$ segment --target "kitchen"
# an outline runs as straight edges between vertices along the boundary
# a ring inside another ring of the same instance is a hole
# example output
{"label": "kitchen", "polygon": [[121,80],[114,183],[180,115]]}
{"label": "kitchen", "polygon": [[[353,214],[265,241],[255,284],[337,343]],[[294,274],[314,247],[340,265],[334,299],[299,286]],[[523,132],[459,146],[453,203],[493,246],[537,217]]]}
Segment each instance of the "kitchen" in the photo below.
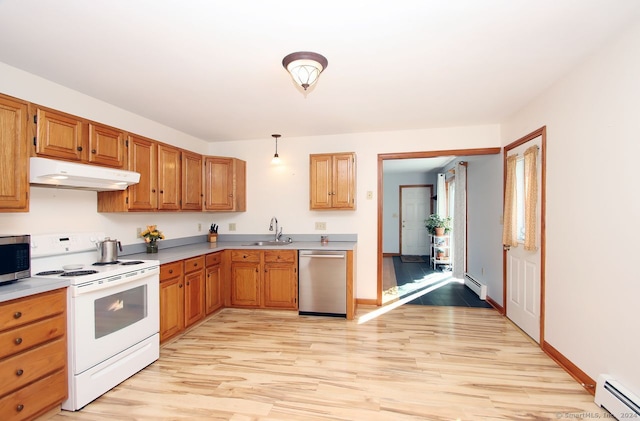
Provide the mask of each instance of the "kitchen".
{"label": "kitchen", "polygon": [[[636,48],[632,35],[626,36],[571,74],[574,78],[565,79],[522,112],[504,120],[503,124],[493,124],[357,133],[288,136],[285,132],[279,143],[279,154],[285,165],[275,168],[269,162],[275,149],[270,134],[281,129],[274,127],[250,140],[207,144],[197,137],[183,133],[5,64],[0,64],[0,92],[40,103],[159,139],[199,153],[222,156],[232,156],[247,161],[247,213],[170,213],[106,214],[96,212],[96,192],[30,188],[30,213],[0,214],[0,231],[14,233],[47,233],[57,231],[102,231],[126,244],[142,244],[136,229],[155,223],[169,239],[204,235],[211,222],[219,223],[222,233],[230,233],[228,224],[234,224],[238,234],[268,234],[268,221],[277,214],[285,235],[304,234],[327,235],[353,233],[358,235],[357,298],[367,304],[376,300],[376,261],[377,157],[381,153],[493,147],[505,145],[544,124],[554,124],[549,128],[550,156],[549,202],[554,203],[547,220],[548,225],[569,230],[570,236],[582,240],[569,244],[562,234],[548,233],[549,248],[561,253],[572,250],[565,258],[571,265],[549,258],[547,280],[553,300],[548,303],[547,322],[551,327],[546,340],[593,377],[602,372],[613,371],[630,383],[633,390],[640,390],[637,380],[640,376],[633,364],[633,357],[623,349],[602,349],[591,336],[592,329],[579,317],[582,307],[572,304],[575,290],[579,288],[587,302],[599,302],[602,291],[597,285],[598,280],[609,279],[613,287],[608,289],[606,302],[617,303],[611,314],[599,314],[598,326],[610,343],[626,335],[615,321],[629,312],[633,305],[628,301],[638,287],[622,281],[634,270],[631,266],[633,245],[622,238],[615,239],[625,255],[618,265],[608,270],[596,268],[577,277],[567,267],[579,268],[581,259],[592,252],[586,244],[596,242],[586,231],[574,227],[575,213],[570,215],[563,210],[577,207],[557,186],[572,173],[556,162],[572,162],[574,149],[586,142],[594,146],[594,151],[584,152],[594,162],[598,162],[600,141],[598,118],[586,112],[578,122],[562,105],[570,109],[580,109],[581,92],[597,97],[600,85],[619,96],[608,104],[625,104],[604,110],[595,105],[592,112],[616,120],[610,115],[617,110],[638,108],[637,98],[625,93],[612,81],[605,81],[593,74],[601,62],[613,63],[619,68],[636,69],[637,64],[615,48]],[[355,151],[358,161],[356,211],[316,212],[308,210],[308,154],[313,153]],[[624,121],[618,126],[621,132],[608,142],[617,142],[618,149],[635,152],[610,158],[615,161],[625,160],[637,151],[637,146],[626,141],[634,131],[631,124]],[[314,91],[308,94],[307,104],[323,89],[330,89],[329,71],[335,63],[329,56],[329,67]],[[589,191],[583,191],[580,209],[595,210],[601,207],[600,201],[592,202]],[[499,229],[500,215],[485,215],[488,229]],[[589,185],[612,188],[599,178],[587,178]],[[580,225],[590,226],[591,211],[579,218]],[[637,87],[637,81],[633,77],[621,77],[626,86]],[[562,88],[572,88],[575,95],[559,98]],[[580,286],[575,280],[567,289],[558,280],[569,280],[580,278]],[[315,230],[315,222],[326,222],[327,230]],[[626,181],[613,187],[615,192],[622,194]],[[552,111],[545,112],[538,109],[540,102]],[[291,84],[279,87],[294,90]]]}

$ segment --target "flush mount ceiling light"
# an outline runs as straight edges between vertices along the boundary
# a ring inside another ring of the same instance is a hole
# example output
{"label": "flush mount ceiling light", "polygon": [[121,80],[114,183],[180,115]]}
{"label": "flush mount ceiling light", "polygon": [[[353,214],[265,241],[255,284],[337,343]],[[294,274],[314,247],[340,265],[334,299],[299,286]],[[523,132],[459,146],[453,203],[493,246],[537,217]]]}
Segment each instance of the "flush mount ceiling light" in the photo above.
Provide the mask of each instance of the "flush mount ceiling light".
{"label": "flush mount ceiling light", "polygon": [[278,154],[277,147],[278,138],[282,136],[279,134],[273,134],[271,135],[274,139],[275,137],[275,153],[272,159],[272,164],[278,164],[280,163],[280,159]]}
{"label": "flush mount ceiling light", "polygon": [[288,55],[283,59],[282,63],[285,68],[291,75],[294,81],[306,91],[308,87],[312,86],[317,80],[320,74],[328,65],[327,59],[322,55],[312,52],[296,52]]}

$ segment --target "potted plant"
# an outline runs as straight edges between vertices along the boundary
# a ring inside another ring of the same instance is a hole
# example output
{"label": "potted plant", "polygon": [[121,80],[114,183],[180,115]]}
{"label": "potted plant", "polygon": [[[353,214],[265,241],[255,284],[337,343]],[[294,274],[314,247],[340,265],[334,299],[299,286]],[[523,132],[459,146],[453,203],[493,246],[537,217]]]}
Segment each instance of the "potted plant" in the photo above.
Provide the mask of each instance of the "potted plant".
{"label": "potted plant", "polygon": [[428,231],[432,235],[441,236],[449,233],[451,228],[451,217],[441,217],[436,214],[431,214],[425,221],[425,225]]}
{"label": "potted plant", "polygon": [[445,259],[445,250],[440,248],[437,248],[436,251],[436,259],[441,260]]}

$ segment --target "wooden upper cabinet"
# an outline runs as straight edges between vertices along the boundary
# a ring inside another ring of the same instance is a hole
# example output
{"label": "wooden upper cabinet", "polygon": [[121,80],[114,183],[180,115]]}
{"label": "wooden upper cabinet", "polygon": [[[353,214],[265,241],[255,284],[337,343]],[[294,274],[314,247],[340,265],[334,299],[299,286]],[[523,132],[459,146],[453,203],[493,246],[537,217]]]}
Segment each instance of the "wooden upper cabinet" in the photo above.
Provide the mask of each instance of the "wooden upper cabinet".
{"label": "wooden upper cabinet", "polygon": [[185,210],[202,210],[203,204],[203,159],[201,155],[187,151],[182,151],[182,199],[181,208]]}
{"label": "wooden upper cabinet", "polygon": [[164,144],[158,144],[158,210],[179,210],[181,197],[181,150],[177,148]]}
{"label": "wooden upper cabinet", "polygon": [[46,157],[57,158],[74,161],[82,161],[85,157],[85,145],[82,120],[76,117],[66,114],[41,108],[37,108],[35,116],[37,127],[36,133],[37,133],[35,149],[37,155]]}
{"label": "wooden upper cabinet", "polygon": [[28,126],[28,107],[26,102],[21,101],[0,95],[0,151],[0,166],[2,173],[0,180],[0,212],[16,212],[21,211],[25,212],[29,210],[29,182],[28,177],[29,159],[27,134]]}
{"label": "wooden upper cabinet", "polygon": [[140,179],[139,183],[128,187],[128,208],[131,210],[157,210],[157,146],[156,142],[134,135],[128,135],[128,154],[129,170],[140,173]]}
{"label": "wooden upper cabinet", "polygon": [[341,153],[339,154],[314,154],[310,155],[310,209],[314,210],[333,209],[345,209],[352,210],[356,208],[355,199],[356,174],[355,159],[355,153]]}
{"label": "wooden upper cabinet", "polygon": [[246,162],[235,158],[215,157],[205,157],[205,201],[204,210],[217,211],[223,210],[232,211],[246,211]]}
{"label": "wooden upper cabinet", "polygon": [[98,164],[122,169],[125,165],[125,135],[122,131],[94,123],[89,123],[89,141],[88,162],[94,164]]}

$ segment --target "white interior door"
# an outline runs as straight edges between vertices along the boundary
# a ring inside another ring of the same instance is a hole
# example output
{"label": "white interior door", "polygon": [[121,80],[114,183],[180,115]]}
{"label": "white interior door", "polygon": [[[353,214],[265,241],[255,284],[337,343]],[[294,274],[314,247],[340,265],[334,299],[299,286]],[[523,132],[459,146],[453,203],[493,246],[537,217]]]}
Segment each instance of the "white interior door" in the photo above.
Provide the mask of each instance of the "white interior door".
{"label": "white interior door", "polygon": [[507,317],[539,344],[540,340],[541,264],[540,240],[541,236],[541,180],[542,174],[541,165],[542,161],[539,156],[537,160],[538,196],[536,213],[537,223],[537,247],[535,251],[528,251],[524,249],[524,182],[524,167],[523,152],[530,146],[537,145],[541,148],[541,135],[509,151],[508,156],[515,154],[519,156],[516,171],[518,222],[518,247],[512,247],[506,252],[507,278]]}
{"label": "white interior door", "polygon": [[424,221],[431,212],[431,202],[432,190],[431,186],[401,186],[401,248],[400,252],[404,255],[429,255],[429,246],[428,233]]}

